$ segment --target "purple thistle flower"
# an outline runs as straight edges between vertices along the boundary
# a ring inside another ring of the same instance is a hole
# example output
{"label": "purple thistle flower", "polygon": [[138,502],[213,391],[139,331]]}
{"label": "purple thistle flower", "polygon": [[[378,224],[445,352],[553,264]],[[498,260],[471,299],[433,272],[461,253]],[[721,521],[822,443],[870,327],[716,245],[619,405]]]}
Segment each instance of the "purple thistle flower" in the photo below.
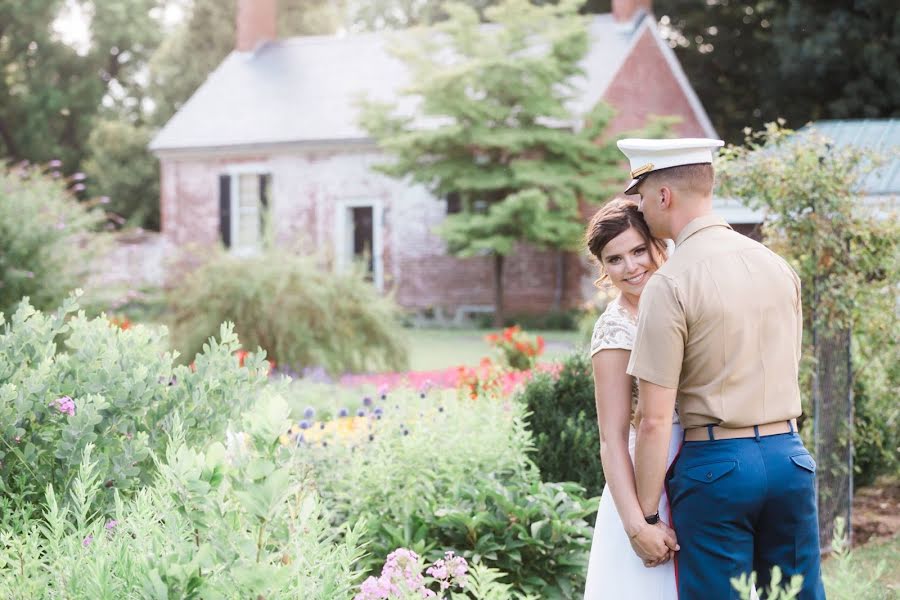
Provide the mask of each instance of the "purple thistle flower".
{"label": "purple thistle flower", "polygon": [[310,428],[310,423],[306,420],[302,420],[299,424],[300,429],[304,430]]}
{"label": "purple thistle flower", "polygon": [[305,418],[310,419],[314,417],[315,415],[315,409],[312,407],[306,407],[304,411],[304,416]]}
{"label": "purple thistle flower", "polygon": [[363,405],[367,407],[372,405],[372,398],[368,396],[367,396],[363,398]]}
{"label": "purple thistle flower", "polygon": [[356,415],[359,417],[363,417],[367,414],[366,413],[365,409],[361,408],[356,411]]}
{"label": "purple thistle flower", "polygon": [[349,410],[346,408],[341,408],[338,413],[338,417],[345,417],[349,416]]}

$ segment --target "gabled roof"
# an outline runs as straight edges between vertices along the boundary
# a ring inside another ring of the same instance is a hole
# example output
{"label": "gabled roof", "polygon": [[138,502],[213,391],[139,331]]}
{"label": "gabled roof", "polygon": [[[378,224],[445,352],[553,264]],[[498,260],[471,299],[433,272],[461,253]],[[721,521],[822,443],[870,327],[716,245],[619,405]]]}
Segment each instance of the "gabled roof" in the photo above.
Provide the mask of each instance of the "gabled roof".
{"label": "gabled roof", "polygon": [[837,146],[854,145],[876,153],[884,159],[884,163],[868,175],[860,184],[860,191],[867,196],[900,195],[900,119],[866,119],[864,120],[824,120],[815,122],[803,130],[813,131],[833,140]]}
{"label": "gabled roof", "polygon": [[[251,53],[232,52],[152,140],[150,147],[154,152],[213,149],[296,143],[334,143],[368,140],[368,135],[358,126],[355,99],[362,93],[375,100],[392,100],[407,80],[406,67],[386,52],[387,35],[382,32],[343,37],[325,36],[294,38],[268,43]],[[594,16],[589,28],[591,47],[582,64],[586,80],[578,82],[584,93],[573,108],[583,114],[598,103],[644,26],[645,15],[628,26],[615,22],[610,14]]]}

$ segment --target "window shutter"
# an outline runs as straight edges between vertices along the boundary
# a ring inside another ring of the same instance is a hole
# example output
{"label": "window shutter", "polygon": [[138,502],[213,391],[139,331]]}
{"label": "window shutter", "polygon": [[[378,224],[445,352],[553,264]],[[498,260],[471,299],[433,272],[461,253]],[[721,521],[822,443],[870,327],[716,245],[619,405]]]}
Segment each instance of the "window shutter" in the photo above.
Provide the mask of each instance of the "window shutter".
{"label": "window shutter", "polygon": [[267,246],[269,226],[269,216],[268,212],[269,202],[269,192],[271,185],[271,176],[267,174],[259,175],[259,197],[260,201],[259,214],[260,238],[263,244]]}
{"label": "window shutter", "polygon": [[220,231],[223,243],[227,249],[231,246],[231,199],[230,195],[231,189],[231,176],[222,174],[219,178],[219,197],[220,219]]}

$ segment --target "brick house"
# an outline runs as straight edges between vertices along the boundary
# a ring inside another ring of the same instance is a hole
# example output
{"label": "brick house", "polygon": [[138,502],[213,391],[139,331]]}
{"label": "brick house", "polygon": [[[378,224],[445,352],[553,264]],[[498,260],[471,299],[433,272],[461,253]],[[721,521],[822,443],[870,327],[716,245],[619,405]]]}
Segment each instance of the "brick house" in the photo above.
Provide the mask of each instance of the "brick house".
{"label": "brick house", "polygon": [[[224,242],[234,253],[252,252],[259,245],[263,221],[269,223],[277,244],[324,256],[336,270],[365,255],[374,285],[393,294],[403,308],[458,319],[462,314],[491,310],[491,263],[488,257],[462,260],[449,256],[434,229],[454,207],[454,202],[431,196],[425,189],[383,176],[370,168],[385,157],[358,124],[354,99],[362,92],[375,99],[390,99],[406,78],[404,66],[386,53],[383,33],[277,39],[275,31],[276,0],[238,0],[236,48],[153,140],[150,147],[161,161],[161,199],[162,237],[173,247]],[[613,0],[613,13],[595,16],[590,25],[591,48],[582,65],[586,74],[577,108],[584,112],[604,100],[618,111],[607,132],[614,134],[642,126],[649,115],[673,115],[682,119],[676,128],[680,136],[715,136],[712,125],[671,49],[662,41],[647,0]],[[582,255],[568,255],[565,269],[559,269],[557,254],[523,247],[506,261],[504,279],[506,308],[509,313],[545,311],[552,306],[577,306],[588,296],[592,277]]]}

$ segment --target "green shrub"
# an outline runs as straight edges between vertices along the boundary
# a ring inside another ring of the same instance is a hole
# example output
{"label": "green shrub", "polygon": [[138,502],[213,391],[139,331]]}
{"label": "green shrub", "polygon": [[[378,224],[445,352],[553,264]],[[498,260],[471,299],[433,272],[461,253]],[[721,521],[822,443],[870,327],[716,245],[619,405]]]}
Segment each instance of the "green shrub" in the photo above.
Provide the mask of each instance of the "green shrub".
{"label": "green shrub", "polygon": [[39,518],[20,513],[0,516],[0,598],[68,598],[74,600],[106,598],[190,599],[215,598],[242,600],[249,598],[349,599],[359,575],[355,567],[361,555],[358,529],[332,528],[312,487],[305,485],[303,471],[290,463],[276,441],[287,421],[286,405],[277,395],[266,394],[248,415],[239,432],[200,451],[185,444],[178,422],[152,485],[128,501],[116,496],[115,509],[108,515],[101,510],[102,469],[94,459],[91,445],[85,447],[77,474],[68,494],[56,494],[53,487],[48,488],[45,513]]}
{"label": "green shrub", "polygon": [[524,425],[520,404],[461,398],[454,390],[432,390],[423,395],[412,391],[396,391],[375,399],[364,415],[338,419],[338,426],[320,430],[321,423],[310,423],[308,428],[297,432],[301,440],[297,453],[308,460],[325,503],[340,522],[362,519],[368,524],[364,536],[370,555],[365,564],[374,573],[387,555],[397,547],[407,548],[432,561],[450,549],[473,563],[483,563],[506,573],[518,597],[528,593],[541,597],[574,598],[583,587],[591,530],[584,517],[596,510],[596,499],[584,500],[577,485],[543,484],[527,456],[531,448],[531,436]]}
{"label": "green shrub", "polygon": [[534,435],[536,449],[533,457],[544,481],[571,481],[580,484],[589,496],[599,496],[605,483],[600,457],[600,445],[594,396],[594,387],[590,363],[584,353],[574,353],[566,359],[558,376],[540,372],[529,382],[518,398],[528,410],[527,422]]}
{"label": "green shrub", "polygon": [[233,353],[240,345],[228,327],[222,329],[220,342],[212,341],[197,359],[194,370],[173,364],[162,329],[137,326],[124,331],[103,318],[87,319],[82,312],[73,316],[78,306],[73,297],[53,314],[40,313],[24,301],[8,322],[0,317],[0,492],[22,503],[41,504],[48,484],[65,495],[87,445],[96,445],[95,460],[104,483],[102,497],[111,503],[114,491],[130,491],[147,482],[154,472],[150,451],[163,451],[175,412],[183,414],[191,442],[222,433],[228,421],[249,405],[266,376],[259,357],[249,357],[246,368],[239,368]]}
{"label": "green shrub", "polygon": [[102,213],[86,209],[67,190],[63,181],[52,177],[37,168],[26,169],[22,168],[6,169],[0,168],[0,312],[10,313],[23,297],[29,297],[32,304],[42,310],[56,307],[71,290],[77,287],[88,272],[91,260],[101,247],[95,231],[103,219]]}
{"label": "green shrub", "polygon": [[175,344],[189,358],[199,350],[203,342],[218,329],[220,322],[231,321],[244,344],[250,348],[261,347],[280,365],[298,369],[319,365],[333,374],[381,368],[399,370],[406,365],[406,346],[395,305],[354,273],[338,274],[318,268],[310,258],[273,251],[250,257],[239,257],[223,252],[217,254],[183,280],[169,295]]}

